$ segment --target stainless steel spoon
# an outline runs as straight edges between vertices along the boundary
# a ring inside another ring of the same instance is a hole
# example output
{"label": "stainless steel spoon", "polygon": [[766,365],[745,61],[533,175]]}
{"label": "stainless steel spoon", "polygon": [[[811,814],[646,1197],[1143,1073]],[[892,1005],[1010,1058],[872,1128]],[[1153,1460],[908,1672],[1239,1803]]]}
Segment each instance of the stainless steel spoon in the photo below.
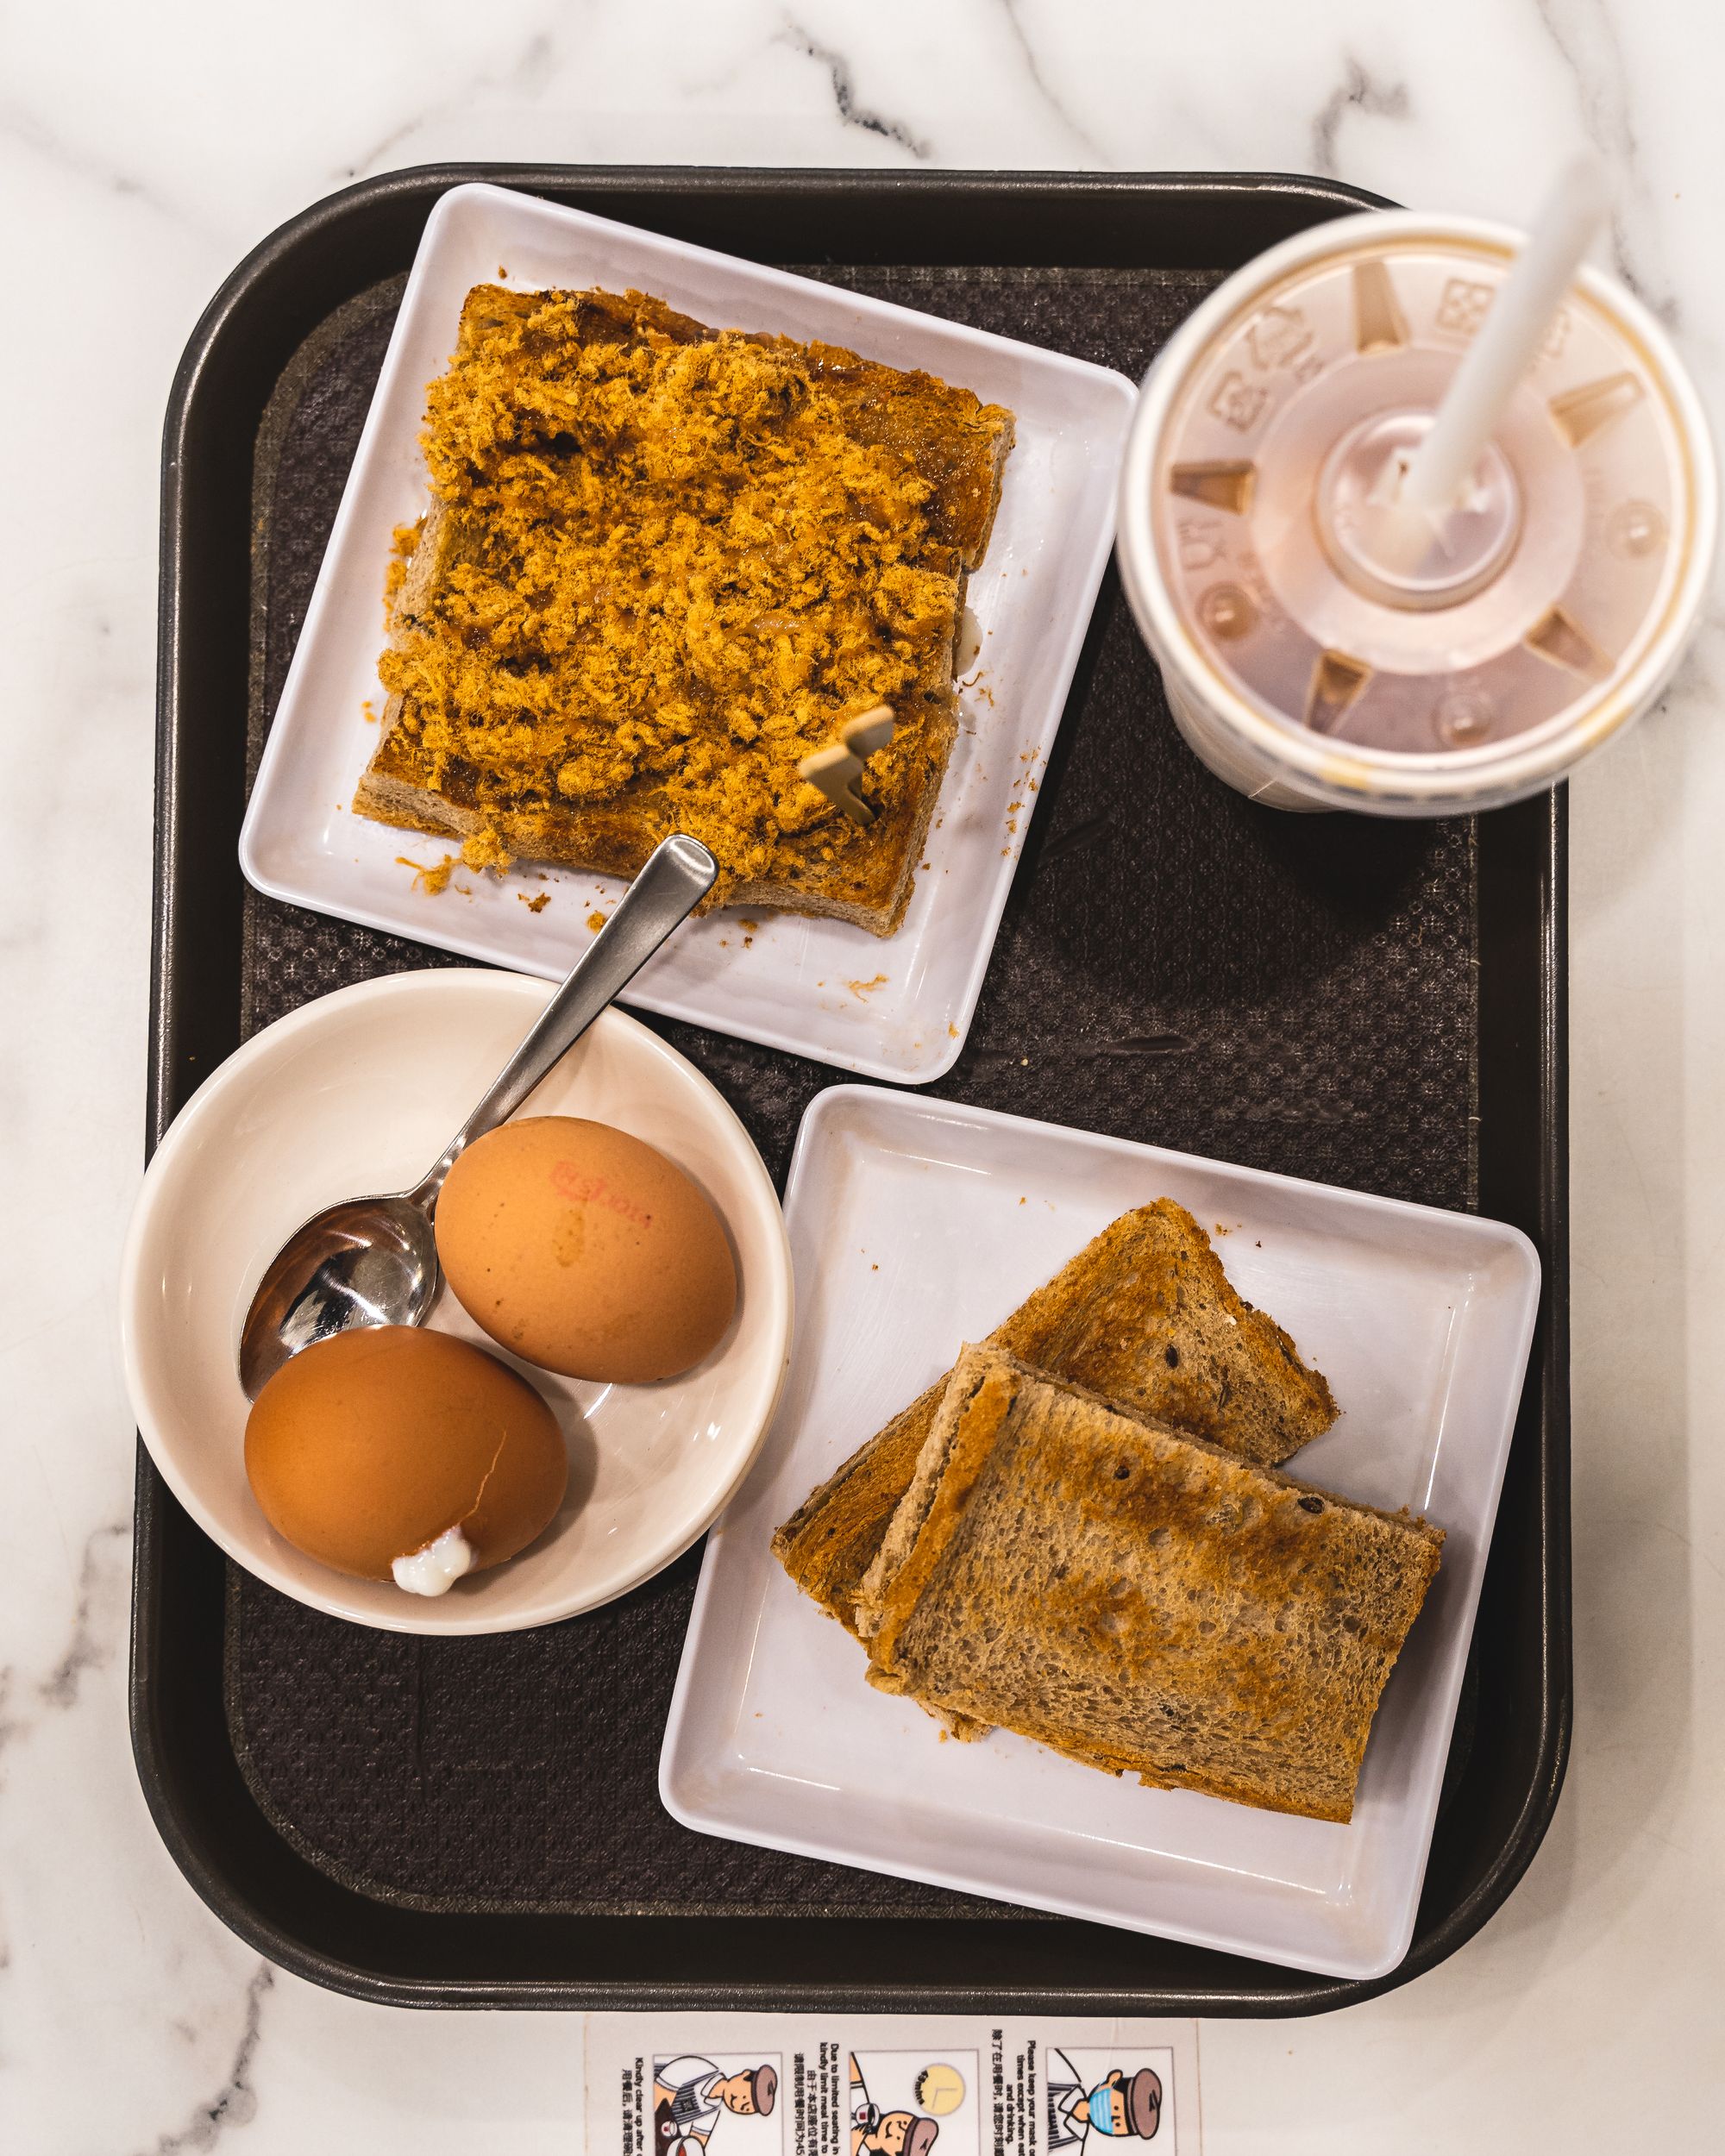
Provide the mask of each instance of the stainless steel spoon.
{"label": "stainless steel spoon", "polygon": [[358,1198],[327,1208],[300,1225],[267,1269],[254,1294],[240,1338],[239,1369],[242,1388],[252,1400],[286,1360],[316,1341],[355,1327],[423,1323],[442,1285],[432,1219],[447,1172],[468,1144],[508,1119],[710,889],[718,871],[713,857],[699,842],[681,834],[662,842],[474,1110],[421,1181],[404,1193]]}

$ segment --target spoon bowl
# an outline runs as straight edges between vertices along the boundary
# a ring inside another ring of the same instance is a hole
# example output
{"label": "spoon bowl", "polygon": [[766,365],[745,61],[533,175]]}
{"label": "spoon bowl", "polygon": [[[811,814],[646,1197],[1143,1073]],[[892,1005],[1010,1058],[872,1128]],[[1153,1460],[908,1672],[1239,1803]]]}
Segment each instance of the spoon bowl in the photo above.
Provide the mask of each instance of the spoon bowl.
{"label": "spoon bowl", "polygon": [[355,1326],[420,1325],[430,1313],[442,1285],[433,1219],[411,1197],[397,1194],[354,1199],[328,1208],[302,1224],[272,1262],[255,1291],[240,1345],[240,1376],[247,1397],[254,1399],[285,1361],[316,1342]]}

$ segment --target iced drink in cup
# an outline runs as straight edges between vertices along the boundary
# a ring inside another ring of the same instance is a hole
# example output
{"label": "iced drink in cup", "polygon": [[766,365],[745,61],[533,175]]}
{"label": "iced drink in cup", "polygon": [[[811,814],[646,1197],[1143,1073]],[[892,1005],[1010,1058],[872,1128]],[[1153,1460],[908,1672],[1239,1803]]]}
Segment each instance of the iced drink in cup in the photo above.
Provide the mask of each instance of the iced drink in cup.
{"label": "iced drink in cup", "polygon": [[1658,323],[1620,285],[1591,269],[1580,271],[1442,523],[1412,542],[1396,492],[1514,262],[1522,235],[1476,221],[1390,212],[1345,217],[1280,244],[1227,279],[1175,334],[1149,373],[1125,461],[1120,524],[1121,573],[1138,620],[1160,665],[1176,724],[1202,761],[1239,790],[1274,806],[1433,816],[1492,807],[1546,787],[1658,699],[1696,626],[1708,585],[1718,517],[1715,459],[1696,394]]}

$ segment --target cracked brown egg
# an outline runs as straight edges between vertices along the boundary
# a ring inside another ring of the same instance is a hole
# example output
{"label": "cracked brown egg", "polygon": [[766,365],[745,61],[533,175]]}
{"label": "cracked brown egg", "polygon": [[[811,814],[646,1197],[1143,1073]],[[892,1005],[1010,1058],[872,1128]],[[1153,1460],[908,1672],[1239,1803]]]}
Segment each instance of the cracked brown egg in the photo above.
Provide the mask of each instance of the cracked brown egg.
{"label": "cracked brown egg", "polygon": [[245,1468],[255,1499],[273,1528],[300,1551],[344,1574],[395,1583],[409,1592],[440,1595],[467,1572],[500,1564],[531,1543],[555,1516],[567,1485],[568,1457],[553,1412],[530,1383],[484,1349],[444,1334],[409,1327],[376,1327],[338,1334],[306,1348],[275,1373],[252,1408],[245,1432]]}
{"label": "cracked brown egg", "polygon": [[608,1125],[575,1118],[549,1117],[509,1122],[474,1143],[453,1165],[436,1212],[436,1247],[449,1286],[475,1323],[514,1354],[550,1370],[588,1380],[644,1382],[679,1375],[705,1359],[725,1333],[737,1300],[736,1273],[726,1232],[709,1200],[681,1168],[651,1145]]}

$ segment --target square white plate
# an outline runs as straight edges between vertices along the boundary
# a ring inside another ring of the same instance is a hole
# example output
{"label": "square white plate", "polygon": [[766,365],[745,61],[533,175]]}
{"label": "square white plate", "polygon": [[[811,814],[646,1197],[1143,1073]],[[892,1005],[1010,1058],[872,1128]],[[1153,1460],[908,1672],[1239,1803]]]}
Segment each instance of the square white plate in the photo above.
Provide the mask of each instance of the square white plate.
{"label": "square white plate", "polygon": [[[923,368],[1014,411],[1018,432],[986,561],[968,589],[981,652],[960,703],[960,730],[904,925],[884,941],[847,924],[756,912],[747,930],[731,911],[687,925],[640,975],[624,1001],[872,1075],[925,1083],[948,1069],[963,1044],[1050,749],[1113,542],[1115,480],[1137,386],[1107,369],[496,187],[463,185],[443,196],[429,218],[268,741],[241,838],[241,865],[254,885],[283,899],[530,973],[560,977],[588,938],[587,917],[616,899],[616,882],[526,865],[503,879],[465,874],[435,897],[418,888],[398,856],[436,862],[445,844],[353,816],[347,806],[379,738],[362,706],[385,706],[376,666],[384,641],[383,588],[393,530],[423,512],[428,485],[418,443],[427,384],[448,365],[467,291],[506,270],[509,285],[641,288],[707,323],[834,342],[894,367]],[[549,890],[553,902],[535,915],[521,900]]]}
{"label": "square white plate", "polygon": [[[802,1123],[786,1202],[800,1315],[791,1369],[773,1431],[708,1545],[662,1754],[661,1795],[674,1816],[696,1829],[1342,1977],[1370,1978],[1393,1969],[1409,1945],[1483,1571],[1534,1323],[1540,1268],[1532,1244],[1515,1228],[900,1093],[840,1086],[819,1096]],[[1110,1777],[999,1731],[981,1744],[952,1744],[919,1708],[869,1689],[859,1645],[794,1587],[769,1552],[771,1532],[844,1458],[1121,1211],[1167,1194],[1188,1206],[1208,1231],[1239,1292],[1275,1315],[1329,1379],[1344,1413],[1334,1428],[1287,1463],[1301,1479],[1382,1507],[1411,1506],[1448,1530],[1441,1570],[1385,1691],[1347,1827],[1288,1817]]]}

